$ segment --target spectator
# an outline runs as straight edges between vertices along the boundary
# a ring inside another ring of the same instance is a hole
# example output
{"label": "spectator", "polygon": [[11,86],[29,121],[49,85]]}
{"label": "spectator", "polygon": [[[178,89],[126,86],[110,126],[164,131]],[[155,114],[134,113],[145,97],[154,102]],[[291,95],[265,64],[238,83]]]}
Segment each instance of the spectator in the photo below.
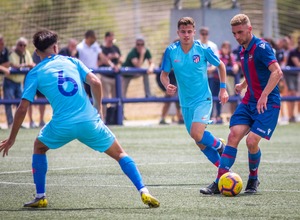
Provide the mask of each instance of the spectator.
{"label": "spectator", "polygon": [[[213,97],[217,97],[219,93],[219,88],[220,82],[218,73],[216,67],[210,64],[208,64],[207,68],[208,80],[210,89],[212,93]],[[206,46],[211,48],[215,55],[219,56],[219,51],[217,45],[213,42],[209,40],[209,29],[206,27],[201,27],[199,31],[200,35],[200,39],[199,41]],[[221,104],[217,101],[213,101],[214,105],[212,113],[212,116],[216,115],[213,121],[218,124],[222,124],[223,122],[222,118],[221,117]],[[214,107],[216,111],[216,113],[214,113],[214,112]]]}
{"label": "spectator", "polygon": [[[9,51],[5,46],[4,38],[0,33],[0,73],[3,73],[5,77],[6,76],[10,74],[9,67]],[[0,78],[1,86],[3,82],[3,78],[1,74],[1,80]],[[0,97],[1,99],[2,97],[2,92]]]}
{"label": "spectator", "polygon": [[[224,63],[226,67],[230,67],[232,71],[231,73],[227,75],[227,89],[229,96],[234,96],[235,94],[235,84],[240,82],[236,82],[235,79],[236,73],[237,75],[239,70],[239,66],[238,64],[235,60],[235,58],[232,52],[231,45],[229,41],[224,41],[221,46],[220,53],[220,60]],[[237,102],[231,102],[230,105],[230,115],[232,115],[235,110],[237,106]]]}
{"label": "spectator", "polygon": [[[4,38],[0,33],[0,87],[1,85],[0,92],[0,100],[3,96],[2,91],[3,81],[4,76],[5,76],[9,75],[10,74],[9,67],[9,51],[5,46]],[[2,74],[4,74],[5,75],[3,76]]]}
{"label": "spectator", "polygon": [[[134,48],[129,52],[125,61],[123,64],[124,67],[132,67],[141,68],[143,65],[145,60],[147,60],[149,66],[147,70],[147,74],[143,74],[143,79],[145,95],[147,97],[152,97],[149,82],[149,78],[148,74],[149,74],[153,73],[154,69],[154,63],[152,60],[152,56],[150,50],[145,46],[145,42],[144,38],[140,37],[139,36],[136,40],[136,44]],[[123,96],[126,97],[129,84],[132,79],[140,76],[142,75],[123,75],[122,86],[123,91],[122,92]]]}
{"label": "spectator", "polygon": [[[76,48],[77,48],[79,59],[89,68],[93,70],[97,69],[99,65],[98,66],[98,61],[102,59],[102,62],[107,63],[110,67],[114,68],[115,67],[113,63],[109,60],[106,57],[102,52],[102,50],[99,44],[95,41],[97,40],[96,33],[92,30],[87,30],[85,34],[85,39],[84,39],[78,44]],[[89,85],[85,84],[85,88],[87,93],[91,98],[91,93]]]}
{"label": "spectator", "polygon": [[[39,104],[39,108],[40,120],[39,126],[40,128],[44,126],[45,124],[44,118],[46,106],[45,104]],[[32,56],[33,61],[36,65],[40,63],[40,58],[34,50],[34,52]],[[45,97],[38,89],[36,94],[37,98],[38,99],[45,99]]]}
{"label": "spectator", "polygon": [[59,52],[60,55],[68,56],[73,57],[79,58],[78,53],[76,48],[78,43],[76,39],[72,38],[68,40],[68,44],[67,46],[62,48]]}
{"label": "spectator", "polygon": [[[9,60],[11,67],[19,69],[29,69],[35,66],[30,53],[26,48],[28,42],[26,38],[20,37],[17,41],[15,46],[12,52],[9,56]],[[24,74],[14,74],[6,76],[5,77],[3,91],[4,89],[4,98],[12,100],[15,99],[21,99],[22,91],[22,84],[24,81]],[[6,104],[5,107],[6,116],[7,118],[8,128],[11,128],[13,121],[12,109],[10,104]],[[33,120],[32,115],[32,107],[30,107],[28,113],[29,118],[30,122],[30,127],[36,127]]]}
{"label": "spectator", "polygon": [[[166,118],[171,105],[171,102],[165,102],[163,105],[161,116],[161,118],[159,124],[163,125],[168,124],[165,119]],[[184,124],[183,119],[179,102],[177,102],[175,103],[176,107],[176,112],[177,120],[178,124]],[[167,94],[166,90],[162,83],[160,79],[160,75],[162,74],[157,74],[156,76],[156,80],[159,87],[165,94],[165,98],[169,98],[172,97],[171,95]],[[171,70],[169,74],[170,83],[176,86],[177,86],[177,83],[175,75],[173,70]],[[172,42],[174,43],[178,41],[179,41],[179,37]],[[176,96],[178,95],[176,91]]]}
{"label": "spectator", "polygon": [[[166,122],[166,118],[171,105],[171,102],[164,102],[161,115],[161,120],[160,118],[159,124],[164,125],[169,124]],[[177,102],[175,103],[176,107],[176,112],[177,120],[178,124],[183,124],[183,120],[180,107],[179,102]],[[156,76],[156,80],[160,89],[165,93],[165,98],[171,98],[172,96],[166,93],[166,90],[160,80],[160,74],[157,74]],[[170,83],[176,86],[177,86],[177,83],[173,69],[169,74]],[[177,92],[175,95],[177,96]]]}
{"label": "spectator", "polygon": [[[285,79],[287,83],[288,89],[288,96],[296,96],[299,91],[299,87],[298,82],[299,72],[286,72],[285,74],[284,72]],[[297,47],[290,51],[287,62],[287,66],[294,67],[300,67],[300,37],[299,35],[298,40]],[[294,123],[292,122],[296,122],[295,109],[296,105],[296,101],[290,101],[292,102],[288,102],[288,112],[289,122]],[[298,111],[299,113],[299,108]]]}
{"label": "spectator", "polygon": [[[109,31],[105,33],[103,45],[102,43],[101,47],[102,51],[106,56],[115,66],[115,72],[118,72],[122,64],[122,59],[121,52],[118,46],[114,45],[114,40],[115,42],[114,33]],[[103,98],[115,98],[116,96],[116,84],[115,75],[113,74],[111,75],[102,75],[101,77],[103,93]],[[110,107],[107,108],[107,105],[103,105],[103,121],[107,124],[116,124],[117,113],[116,106],[115,104],[110,104]],[[108,64],[103,62],[103,60],[100,60],[99,65],[101,67],[105,67],[109,66]]]}

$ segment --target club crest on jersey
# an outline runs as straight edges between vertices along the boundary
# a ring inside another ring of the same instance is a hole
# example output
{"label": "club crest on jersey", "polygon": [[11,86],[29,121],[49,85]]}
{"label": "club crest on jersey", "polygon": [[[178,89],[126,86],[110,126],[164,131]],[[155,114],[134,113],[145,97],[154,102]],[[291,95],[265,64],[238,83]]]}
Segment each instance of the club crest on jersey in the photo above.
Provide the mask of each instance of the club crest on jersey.
{"label": "club crest on jersey", "polygon": [[258,46],[261,47],[263,49],[265,49],[265,43],[262,43]]}
{"label": "club crest on jersey", "polygon": [[194,63],[198,63],[200,60],[200,56],[198,55],[193,55],[193,61]]}

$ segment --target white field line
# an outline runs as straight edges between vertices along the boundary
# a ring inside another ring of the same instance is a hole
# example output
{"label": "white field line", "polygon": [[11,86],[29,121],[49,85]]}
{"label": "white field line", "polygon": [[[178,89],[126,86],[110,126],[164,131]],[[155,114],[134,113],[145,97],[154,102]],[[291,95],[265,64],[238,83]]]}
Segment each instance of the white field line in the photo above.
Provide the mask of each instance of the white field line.
{"label": "white field line", "polygon": [[[198,190],[200,186],[196,186],[195,184],[195,187],[188,186],[188,187],[183,184],[184,185],[179,186],[175,184],[176,185],[158,185],[152,186],[150,185],[151,188],[167,189],[194,190]],[[101,184],[85,185],[87,184],[83,185],[69,185],[66,187],[98,187],[117,188],[132,188],[135,186],[131,185],[127,185],[123,184],[121,185]],[[279,190],[273,189],[275,190],[270,189],[266,190],[261,190],[260,188],[259,192],[272,192],[291,193],[300,193],[300,190]],[[32,183],[24,183],[6,182],[0,182],[0,184],[7,185],[35,185]],[[57,184],[47,184],[47,187],[53,187],[55,186],[64,187],[63,185]]]}

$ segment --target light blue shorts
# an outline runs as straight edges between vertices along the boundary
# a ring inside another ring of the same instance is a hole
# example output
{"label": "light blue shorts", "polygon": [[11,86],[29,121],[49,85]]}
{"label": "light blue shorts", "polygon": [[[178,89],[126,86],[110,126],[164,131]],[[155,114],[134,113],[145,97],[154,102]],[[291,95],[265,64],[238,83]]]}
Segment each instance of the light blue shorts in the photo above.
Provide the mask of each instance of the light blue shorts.
{"label": "light blue shorts", "polygon": [[206,100],[192,107],[182,107],[182,114],[186,128],[189,134],[190,134],[192,122],[198,122],[204,124],[211,124],[212,122],[212,120],[210,120],[213,105],[211,100]]}
{"label": "light blue shorts", "polygon": [[103,122],[100,118],[99,120],[77,123],[71,125],[67,125],[54,123],[50,121],[48,124],[46,124],[40,132],[37,138],[49,148],[51,149],[55,149],[59,148],[73,140],[77,139],[84,144],[93,149],[100,152],[104,152],[112,145],[115,140],[115,136]]}

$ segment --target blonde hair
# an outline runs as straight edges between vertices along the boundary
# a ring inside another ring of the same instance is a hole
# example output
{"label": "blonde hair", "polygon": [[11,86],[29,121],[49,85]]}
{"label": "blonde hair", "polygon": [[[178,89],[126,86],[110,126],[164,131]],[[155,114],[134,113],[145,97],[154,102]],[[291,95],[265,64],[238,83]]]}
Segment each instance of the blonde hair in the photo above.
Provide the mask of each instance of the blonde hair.
{"label": "blonde hair", "polygon": [[246,25],[251,26],[251,24],[250,20],[248,16],[244,14],[238,14],[236,15],[232,18],[230,23],[232,27],[233,26],[242,25]]}

